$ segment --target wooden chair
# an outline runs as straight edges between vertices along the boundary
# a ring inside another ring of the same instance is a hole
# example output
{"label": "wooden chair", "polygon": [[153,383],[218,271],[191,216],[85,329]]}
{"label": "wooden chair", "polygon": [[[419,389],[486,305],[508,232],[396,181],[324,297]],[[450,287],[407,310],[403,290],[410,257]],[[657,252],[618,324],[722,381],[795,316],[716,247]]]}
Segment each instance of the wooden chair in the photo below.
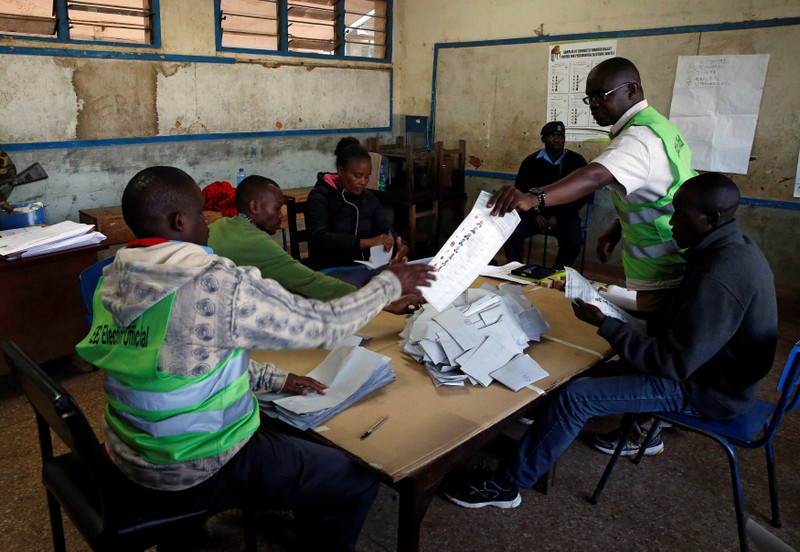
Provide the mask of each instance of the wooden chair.
{"label": "wooden chair", "polygon": [[[465,185],[466,140],[459,140],[458,147],[450,149],[445,148],[443,142],[438,141],[433,144],[432,150],[436,160],[436,177],[439,213],[437,232],[437,241],[446,239],[464,218],[467,197]],[[444,228],[445,212],[450,212],[452,228]]]}
{"label": "wooden chair", "polygon": [[302,257],[300,243],[308,243],[308,232],[305,228],[301,229],[298,228],[298,218],[304,218],[305,212],[306,200],[299,201],[292,197],[288,196],[284,196],[284,202],[286,206],[287,216],[287,225],[289,232],[290,253],[292,257],[302,262],[308,259]]}
{"label": "wooden chair", "polygon": [[[65,511],[92,549],[114,551],[143,550],[183,531],[195,529],[197,524],[216,512],[186,504],[175,506],[168,492],[152,490],[138,485],[129,479],[110,461],[75,399],[12,341],[3,341],[0,346],[35,412],[42,460],[42,478],[46,491],[54,551],[66,551],[61,510]],[[249,551],[256,551],[255,519],[251,510],[244,510],[245,547]],[[51,429],[72,451],[54,457]]]}
{"label": "wooden chair", "polygon": [[[403,137],[397,137],[395,144],[379,144],[377,138],[370,138],[367,142],[367,150],[381,154],[387,160],[389,169],[386,189],[372,191],[383,204],[392,206],[395,210],[395,221],[406,232],[412,258],[418,251],[416,246],[418,242],[433,243],[437,247],[435,234],[437,229],[439,212],[438,206],[437,171],[435,154],[430,151],[415,151],[412,145],[405,145]],[[428,217],[432,219],[432,234],[418,233],[417,220]]]}

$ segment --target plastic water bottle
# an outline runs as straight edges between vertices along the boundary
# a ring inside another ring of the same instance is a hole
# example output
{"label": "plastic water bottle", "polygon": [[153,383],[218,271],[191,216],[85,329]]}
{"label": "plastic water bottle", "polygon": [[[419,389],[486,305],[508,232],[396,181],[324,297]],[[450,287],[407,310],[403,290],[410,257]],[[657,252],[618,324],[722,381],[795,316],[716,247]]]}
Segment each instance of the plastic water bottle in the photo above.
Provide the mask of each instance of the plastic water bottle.
{"label": "plastic water bottle", "polygon": [[379,167],[378,190],[381,191],[385,191],[388,186],[387,178],[388,166],[388,159],[382,157]]}
{"label": "plastic water bottle", "polygon": [[246,178],[246,174],[245,173],[244,168],[239,168],[238,173],[236,177],[236,186],[238,187],[239,184]]}

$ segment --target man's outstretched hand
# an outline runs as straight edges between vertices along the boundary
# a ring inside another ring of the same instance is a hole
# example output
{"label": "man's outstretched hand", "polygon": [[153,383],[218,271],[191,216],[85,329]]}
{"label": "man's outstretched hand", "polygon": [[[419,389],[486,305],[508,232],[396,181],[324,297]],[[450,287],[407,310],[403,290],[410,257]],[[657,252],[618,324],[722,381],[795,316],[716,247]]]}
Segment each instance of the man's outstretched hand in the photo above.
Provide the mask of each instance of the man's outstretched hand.
{"label": "man's outstretched hand", "polygon": [[505,186],[494,193],[486,205],[492,209],[491,214],[502,216],[511,211],[518,208],[522,211],[527,211],[533,208],[538,199],[531,195],[524,193],[512,186]]}
{"label": "man's outstretched hand", "polygon": [[421,295],[419,287],[427,287],[435,278],[434,270],[430,265],[418,264],[397,264],[388,267],[386,270],[392,272],[400,280],[403,295]]}

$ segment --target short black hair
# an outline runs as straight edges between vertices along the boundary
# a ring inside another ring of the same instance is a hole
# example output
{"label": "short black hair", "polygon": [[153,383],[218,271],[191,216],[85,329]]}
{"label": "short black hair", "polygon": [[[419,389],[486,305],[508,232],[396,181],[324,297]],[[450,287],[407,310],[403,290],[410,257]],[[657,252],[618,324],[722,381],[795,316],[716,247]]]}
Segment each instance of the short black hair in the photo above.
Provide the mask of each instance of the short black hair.
{"label": "short black hair", "polygon": [[192,187],[197,188],[196,182],[184,171],[175,167],[155,166],[140,171],[129,181],[123,193],[121,203],[124,221],[138,238],[159,237],[161,228],[170,220],[172,214],[177,212],[185,205],[189,196],[186,192]]}
{"label": "short black hair", "polygon": [[280,187],[273,179],[258,175],[250,175],[241,181],[236,188],[235,197],[236,207],[239,212],[248,212],[250,201],[257,198],[266,187],[273,186],[280,191]]}
{"label": "short black hair", "polygon": [[338,143],[334,153],[336,157],[336,166],[346,168],[352,159],[362,159],[371,160],[369,153],[359,142],[355,137],[344,137]]}
{"label": "short black hair", "polygon": [[733,218],[740,201],[740,191],[734,182],[728,177],[722,174],[714,172],[708,172],[693,177],[685,181],[680,190],[685,193],[689,192],[693,193],[692,200],[695,207],[705,213],[720,213],[720,222],[726,222]]}

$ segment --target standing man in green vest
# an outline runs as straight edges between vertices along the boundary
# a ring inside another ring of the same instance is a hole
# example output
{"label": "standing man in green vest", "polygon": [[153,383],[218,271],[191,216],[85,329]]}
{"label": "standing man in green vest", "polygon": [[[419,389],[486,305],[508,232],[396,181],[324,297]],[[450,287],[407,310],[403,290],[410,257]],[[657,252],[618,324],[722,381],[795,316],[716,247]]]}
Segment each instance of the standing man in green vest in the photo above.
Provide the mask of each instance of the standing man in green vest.
{"label": "standing man in green vest", "polygon": [[617,57],[600,62],[587,76],[585,101],[600,126],[611,125],[611,141],[606,150],[585,167],[577,170],[553,184],[523,193],[509,185],[495,193],[489,204],[494,206],[493,214],[502,215],[515,208],[526,211],[565,204],[605,187],[612,189],[612,198],[618,217],[598,241],[597,254],[602,263],[622,238],[623,243],[622,258],[628,289],[637,291],[637,310],[645,313],[654,311],[680,283],[684,265],[668,222],[673,210],[671,198],[684,181],[696,174],[691,168],[691,151],[675,126],[650,106],[645,98],[638,70],[630,60]]}
{"label": "standing man in green vest", "polygon": [[[611,125],[610,133],[611,141],[606,150],[585,167],[579,169],[551,185],[522,192],[509,185],[495,193],[489,203],[495,214],[503,215],[513,209],[542,211],[547,207],[565,204],[605,187],[609,187],[618,217],[598,239],[597,256],[603,263],[619,241],[623,241],[622,259],[627,288],[637,292],[637,311],[648,317],[666,303],[681,282],[685,262],[680,253],[680,248],[673,238],[669,220],[674,211],[672,203],[673,196],[683,183],[697,173],[691,167],[691,151],[677,128],[667,119],[650,106],[645,98],[639,73],[632,61],[617,57],[603,61],[591,70],[587,78],[584,101],[589,106],[597,123],[602,126]],[[619,437],[619,430],[608,434],[596,436],[594,446],[601,451],[612,455]],[[654,455],[663,452],[663,442],[659,433],[646,444],[645,455]],[[626,444],[625,455],[637,454],[640,444],[633,441]],[[641,441],[645,432],[640,431]]]}

